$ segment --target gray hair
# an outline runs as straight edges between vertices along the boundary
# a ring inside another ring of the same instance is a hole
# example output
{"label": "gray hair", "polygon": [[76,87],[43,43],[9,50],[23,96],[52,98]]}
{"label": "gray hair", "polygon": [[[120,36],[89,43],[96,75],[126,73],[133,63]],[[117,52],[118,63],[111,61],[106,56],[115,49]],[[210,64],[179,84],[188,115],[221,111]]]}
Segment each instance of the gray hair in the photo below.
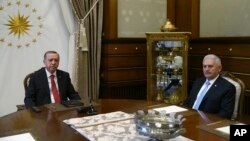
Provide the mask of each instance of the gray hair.
{"label": "gray hair", "polygon": [[209,54],[205,56],[203,60],[203,61],[209,59],[215,60],[216,64],[220,66],[222,66],[221,61],[221,59],[217,56],[213,54]]}

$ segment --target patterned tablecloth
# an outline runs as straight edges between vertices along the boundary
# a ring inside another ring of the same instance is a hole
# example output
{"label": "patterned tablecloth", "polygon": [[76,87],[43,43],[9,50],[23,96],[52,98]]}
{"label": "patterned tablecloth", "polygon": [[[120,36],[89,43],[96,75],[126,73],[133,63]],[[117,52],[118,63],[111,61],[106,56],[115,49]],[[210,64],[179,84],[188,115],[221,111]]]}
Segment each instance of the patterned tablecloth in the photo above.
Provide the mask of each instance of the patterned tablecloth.
{"label": "patterned tablecloth", "polygon": [[[133,119],[135,115],[126,113],[119,111],[115,112],[105,114],[101,114],[97,115],[78,118],[73,118],[65,120],[63,122],[69,125],[74,129],[87,138],[92,141],[142,141],[146,141],[150,139],[149,137],[141,135],[137,133],[135,124]],[[179,136],[175,138],[170,140],[170,141],[181,140],[187,141],[191,140],[182,136]]]}

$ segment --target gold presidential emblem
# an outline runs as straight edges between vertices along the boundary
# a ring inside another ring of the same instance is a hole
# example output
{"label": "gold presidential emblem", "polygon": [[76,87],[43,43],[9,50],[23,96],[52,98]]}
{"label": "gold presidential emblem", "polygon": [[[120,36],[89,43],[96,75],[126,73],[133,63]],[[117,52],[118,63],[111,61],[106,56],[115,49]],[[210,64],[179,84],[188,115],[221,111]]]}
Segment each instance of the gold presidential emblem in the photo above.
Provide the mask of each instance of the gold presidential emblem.
{"label": "gold presidential emblem", "polygon": [[11,17],[10,18],[8,22],[9,23],[4,25],[8,26],[8,28],[10,32],[9,34],[13,34],[18,36],[19,39],[22,35],[27,34],[28,34],[29,29],[31,28],[28,28],[32,26],[31,24],[30,26],[30,21],[27,19],[30,17],[26,16],[28,17],[24,17],[24,15],[20,15],[20,13],[17,14],[19,15],[15,15]]}
{"label": "gold presidential emblem", "polygon": [[38,9],[34,7],[32,7],[32,4],[26,1],[26,2],[18,0],[5,0],[7,1],[2,1],[0,4],[0,18],[1,16],[0,25],[0,46],[5,47],[17,47],[15,48],[29,47],[34,46],[42,35],[43,33],[42,28],[43,30],[42,17],[39,13]]}

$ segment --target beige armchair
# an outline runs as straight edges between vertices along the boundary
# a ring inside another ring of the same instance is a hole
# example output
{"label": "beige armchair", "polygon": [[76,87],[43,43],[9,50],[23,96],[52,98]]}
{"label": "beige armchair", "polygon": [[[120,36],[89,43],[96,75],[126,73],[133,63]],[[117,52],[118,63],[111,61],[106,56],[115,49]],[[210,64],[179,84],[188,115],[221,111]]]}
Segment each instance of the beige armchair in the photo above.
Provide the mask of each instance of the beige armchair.
{"label": "beige armchair", "polygon": [[243,112],[243,108],[244,96],[245,86],[244,82],[240,79],[236,77],[231,73],[226,71],[222,71],[221,74],[221,76],[233,84],[236,88],[236,92],[235,105],[233,114],[231,119],[233,120],[237,120],[241,116]]}

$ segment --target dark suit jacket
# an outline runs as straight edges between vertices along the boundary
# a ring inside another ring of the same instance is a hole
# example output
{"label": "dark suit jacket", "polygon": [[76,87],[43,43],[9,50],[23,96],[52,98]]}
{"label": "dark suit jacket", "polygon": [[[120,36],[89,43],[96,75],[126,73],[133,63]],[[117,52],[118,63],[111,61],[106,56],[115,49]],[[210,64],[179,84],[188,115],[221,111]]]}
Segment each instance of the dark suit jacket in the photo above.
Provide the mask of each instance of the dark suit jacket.
{"label": "dark suit jacket", "polygon": [[[26,107],[38,106],[51,103],[50,92],[49,85],[46,73],[45,68],[41,68],[41,69],[37,71],[30,75],[29,85],[27,89],[26,91],[25,89],[25,97],[24,102]],[[75,90],[71,82],[71,81],[70,77],[68,73],[61,70],[57,70],[57,78],[60,96],[61,97],[61,101],[66,101],[68,97],[71,100],[79,100],[81,99],[77,92]]]}
{"label": "dark suit jacket", "polygon": [[[224,117],[231,118],[232,114],[233,114],[235,101],[236,90],[235,86],[220,76],[217,79],[210,88],[203,99],[200,105],[199,110],[206,112],[211,113],[217,114]],[[206,78],[201,78],[195,81],[191,90],[188,98],[186,102],[186,106],[191,107],[192,107],[195,101],[199,91],[206,80]]]}

